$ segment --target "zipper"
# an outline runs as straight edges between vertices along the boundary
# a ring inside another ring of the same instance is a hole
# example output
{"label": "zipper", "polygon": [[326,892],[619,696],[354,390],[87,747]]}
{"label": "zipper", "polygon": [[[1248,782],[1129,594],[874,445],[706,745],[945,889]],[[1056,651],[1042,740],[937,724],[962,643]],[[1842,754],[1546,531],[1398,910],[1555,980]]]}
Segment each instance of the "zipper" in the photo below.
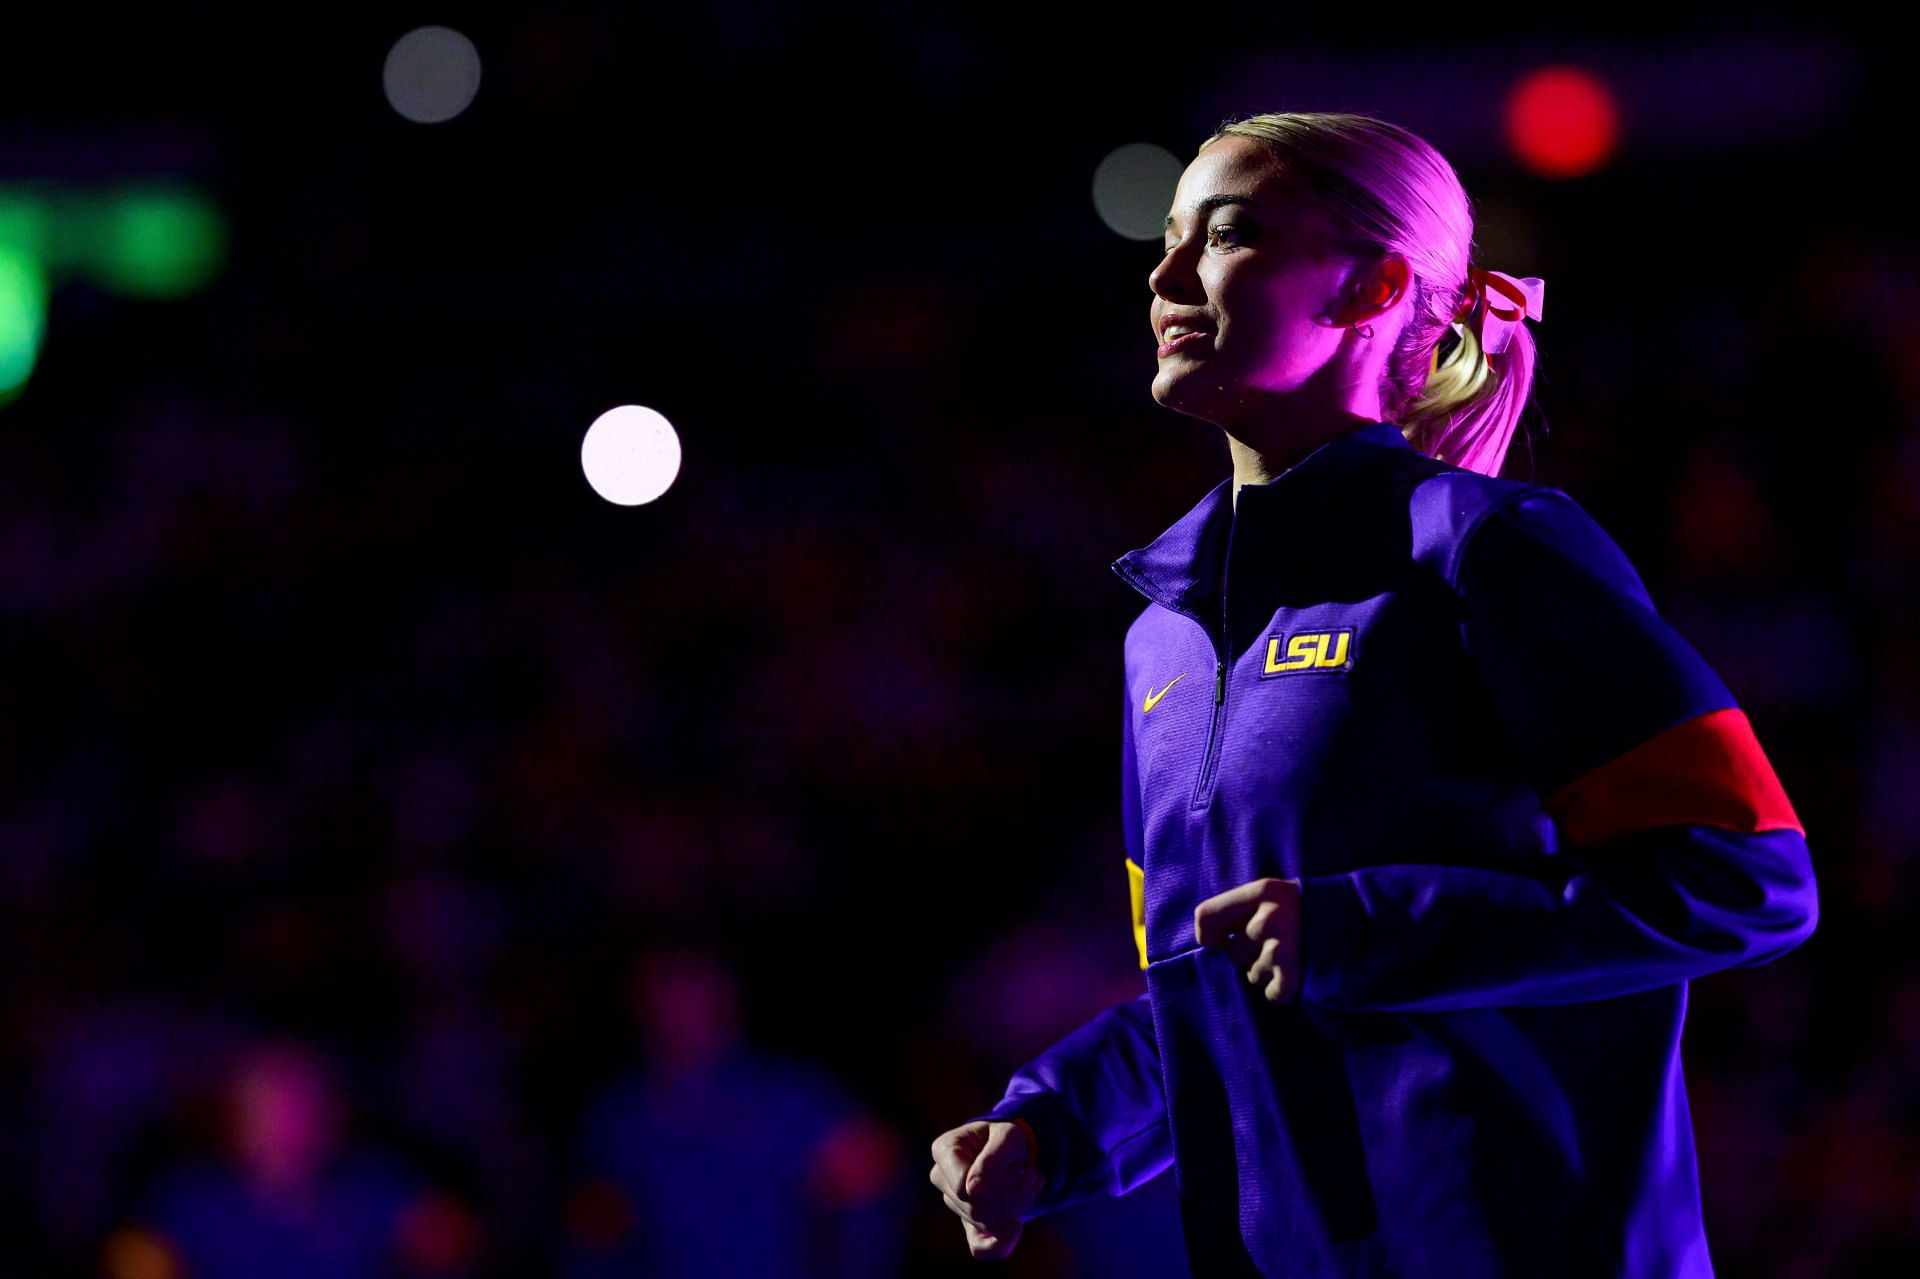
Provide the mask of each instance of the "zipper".
{"label": "zipper", "polygon": [[[1122,577],[1145,597],[1192,620],[1201,627],[1216,655],[1216,675],[1212,713],[1206,749],[1201,768],[1190,802],[1191,808],[1204,808],[1210,802],[1213,786],[1213,775],[1224,712],[1226,657],[1230,641],[1226,600],[1224,567],[1221,597],[1221,625],[1218,639],[1208,630],[1206,619],[1188,609],[1181,608],[1123,566],[1118,566]],[[1230,526],[1227,553],[1230,558],[1234,526]]]}
{"label": "zipper", "polygon": [[1214,784],[1214,775],[1224,712],[1226,657],[1230,650],[1230,635],[1227,590],[1227,581],[1234,532],[1237,528],[1237,517],[1230,525],[1226,552],[1222,569],[1220,639],[1216,647],[1216,677],[1214,703],[1205,753],[1190,808],[1204,808],[1210,803]]}
{"label": "zipper", "polygon": [[1219,654],[1226,650],[1226,628],[1223,621],[1221,646],[1216,651],[1216,677],[1214,703],[1205,755],[1190,807],[1203,808],[1210,802],[1213,786],[1213,776],[1224,711],[1224,698],[1226,662]]}

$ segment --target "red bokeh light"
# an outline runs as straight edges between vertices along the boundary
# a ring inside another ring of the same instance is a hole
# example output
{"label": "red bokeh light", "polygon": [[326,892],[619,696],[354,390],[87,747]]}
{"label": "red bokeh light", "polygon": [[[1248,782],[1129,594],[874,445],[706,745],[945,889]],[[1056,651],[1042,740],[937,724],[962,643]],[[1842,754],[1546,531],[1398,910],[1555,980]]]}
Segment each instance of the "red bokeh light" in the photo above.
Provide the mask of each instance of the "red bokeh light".
{"label": "red bokeh light", "polygon": [[815,1150],[806,1183],[812,1196],[827,1206],[839,1209],[856,1207],[879,1198],[898,1183],[898,1170],[904,1157],[900,1142],[890,1127],[872,1115],[857,1113],[847,1116],[825,1136]]}
{"label": "red bokeh light", "polygon": [[1619,136],[1619,111],[1613,91],[1601,78],[1574,66],[1554,66],[1537,69],[1518,80],[1505,105],[1504,129],[1508,145],[1520,165],[1547,177],[1580,177],[1597,169],[1613,155]]}
{"label": "red bokeh light", "polygon": [[602,1253],[610,1251],[632,1233],[636,1224],[633,1206],[626,1193],[610,1181],[596,1178],[574,1188],[568,1198],[565,1210],[566,1228],[576,1244],[589,1252]]}
{"label": "red bokeh light", "polygon": [[427,1275],[446,1274],[468,1268],[480,1252],[480,1225],[466,1206],[449,1194],[431,1189],[415,1198],[402,1213],[397,1223],[398,1249],[412,1273]]}

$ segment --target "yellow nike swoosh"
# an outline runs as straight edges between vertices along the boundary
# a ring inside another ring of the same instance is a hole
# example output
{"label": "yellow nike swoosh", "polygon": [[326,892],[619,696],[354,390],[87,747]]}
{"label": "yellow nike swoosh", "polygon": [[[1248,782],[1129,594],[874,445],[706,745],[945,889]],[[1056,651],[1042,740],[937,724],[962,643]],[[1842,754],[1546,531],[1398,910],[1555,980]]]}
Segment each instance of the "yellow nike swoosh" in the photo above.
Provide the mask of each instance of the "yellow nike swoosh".
{"label": "yellow nike swoosh", "polygon": [[1143,707],[1143,714],[1151,711],[1179,679],[1184,677],[1184,671],[1181,675],[1176,677],[1157,693],[1152,692],[1151,688],[1145,699]]}

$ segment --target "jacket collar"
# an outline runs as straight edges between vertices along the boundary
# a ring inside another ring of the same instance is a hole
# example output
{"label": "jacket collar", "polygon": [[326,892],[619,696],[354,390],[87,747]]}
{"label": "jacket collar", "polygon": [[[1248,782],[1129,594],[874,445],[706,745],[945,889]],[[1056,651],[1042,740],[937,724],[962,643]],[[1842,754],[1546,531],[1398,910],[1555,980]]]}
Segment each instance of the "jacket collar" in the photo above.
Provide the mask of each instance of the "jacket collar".
{"label": "jacket collar", "polygon": [[1218,618],[1230,536],[1236,524],[1263,527],[1286,515],[1304,512],[1331,497],[1343,485],[1359,481],[1372,471],[1368,464],[1388,460],[1396,453],[1417,453],[1396,423],[1374,422],[1321,445],[1269,483],[1242,486],[1236,512],[1231,476],[1219,483],[1188,512],[1148,545],[1121,555],[1109,567],[1148,599],[1204,620]]}

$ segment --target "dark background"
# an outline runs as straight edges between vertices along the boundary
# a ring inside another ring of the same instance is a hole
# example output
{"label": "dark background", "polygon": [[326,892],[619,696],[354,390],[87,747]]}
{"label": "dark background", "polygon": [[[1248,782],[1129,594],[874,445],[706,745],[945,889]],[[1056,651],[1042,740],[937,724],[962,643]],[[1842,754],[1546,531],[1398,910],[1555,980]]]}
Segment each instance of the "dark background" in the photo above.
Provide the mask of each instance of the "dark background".
{"label": "dark background", "polygon": [[[233,1146],[249,1078],[321,1082],[274,1093],[292,1125],[371,1159],[408,1273],[669,1273],[647,1268],[646,1134],[598,1151],[677,1049],[713,1041],[737,998],[742,1053],[825,1116],[778,1140],[686,1155],[792,1184],[843,1233],[822,1273],[973,1274],[959,1227],[924,1178],[932,1137],[995,1100],[1010,1069],[1138,987],[1118,826],[1120,639],[1142,601],[1109,571],[1229,472],[1219,431],[1154,405],[1146,280],[1159,251],[1108,231],[1089,199],[1093,168],[1117,145],[1153,141],[1185,160],[1226,115],[1278,109],[1369,111],[1415,129],[1452,159],[1481,216],[1475,262],[1552,284],[1535,399],[1503,474],[1564,487],[1619,539],[1662,608],[1740,699],[1806,826],[1821,884],[1820,930],[1785,959],[1696,982],[1685,1051],[1710,1245],[1726,1277],[1909,1273],[1920,1259],[1920,974],[1909,943],[1919,822],[1920,266],[1903,189],[1911,97],[1905,47],[1887,31],[1807,13],[1579,25],[1434,11],[1414,30],[1246,6],[1091,11],[731,4],[261,16],[252,6],[171,6],[166,20],[60,11],[13,17],[0,93],[0,181],[93,190],[142,175],[183,178],[215,199],[230,229],[223,270],[191,297],[138,301],[59,281],[38,366],[0,432],[0,1273],[309,1273],[274,1257],[348,1199],[280,1220],[241,1261],[201,1257],[182,1222],[258,1172]],[[1620,153],[1578,180],[1530,175],[1500,140],[1501,98],[1519,74],[1564,61],[1610,78],[1624,110]],[[666,413],[685,446],[678,482],[649,506],[610,506],[581,477],[579,439],[599,412],[634,401]],[[485,68],[473,106],[442,125],[402,120],[380,91],[387,47],[425,22],[463,30]],[[1165,1248],[1171,1200],[1158,1184],[1133,1214],[1033,1222],[1008,1274],[1112,1274],[1096,1238]],[[737,1229],[784,1239],[781,1212],[743,1193]]]}

